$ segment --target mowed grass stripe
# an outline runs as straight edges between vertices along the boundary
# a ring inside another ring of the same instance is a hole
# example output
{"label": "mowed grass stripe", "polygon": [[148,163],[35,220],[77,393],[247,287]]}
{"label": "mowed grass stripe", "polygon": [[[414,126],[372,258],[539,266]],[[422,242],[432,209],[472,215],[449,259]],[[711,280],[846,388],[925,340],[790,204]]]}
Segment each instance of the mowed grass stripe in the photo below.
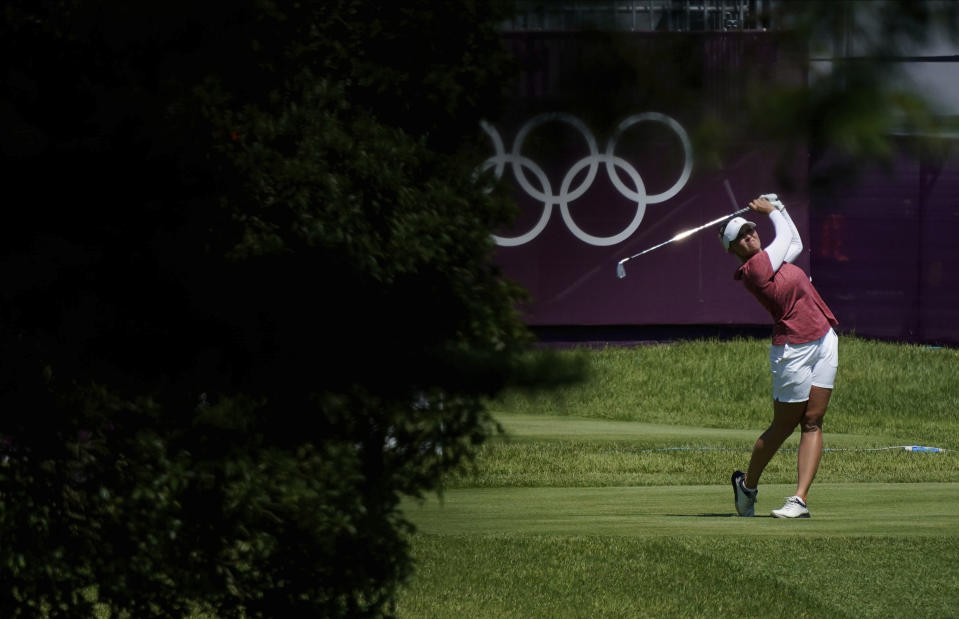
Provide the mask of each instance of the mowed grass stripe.
{"label": "mowed grass stripe", "polygon": [[[474,465],[447,479],[447,488],[631,486],[668,485],[710,485],[734,470],[747,468],[752,445],[763,429],[737,430],[592,419],[498,414],[497,419],[505,429],[505,435],[491,439],[480,449]],[[903,438],[825,432],[824,437],[825,451],[816,483],[877,482],[959,482],[959,450],[935,454],[907,452],[900,449],[875,449],[911,443]],[[796,451],[799,435],[796,431],[764,471],[763,483],[790,483],[796,479]]]}
{"label": "mowed grass stripe", "polygon": [[[403,509],[420,532],[428,534],[460,535],[521,534],[525,535],[676,536],[815,536],[959,536],[959,483],[861,484],[816,484],[809,500],[811,519],[788,521],[769,517],[741,518],[734,514],[731,486],[720,483],[710,486],[612,487],[602,488],[500,488],[452,490],[445,493],[442,500],[430,499],[421,503],[408,500]],[[756,515],[765,516],[795,489],[791,485],[762,485]]]}
{"label": "mowed grass stripe", "polygon": [[[493,413],[505,432],[498,440],[533,440],[624,441],[652,443],[662,446],[669,444],[680,445],[714,445],[718,444],[745,445],[749,448],[766,426],[762,424],[744,429],[733,429],[649,423],[634,421],[621,421],[572,416],[524,415],[502,413]],[[831,447],[854,448],[912,444],[912,439],[877,435],[835,433],[826,431],[824,435],[824,443]],[[786,446],[798,444],[798,433],[787,440]]]}
{"label": "mowed grass stripe", "polygon": [[[448,480],[446,488],[497,487],[542,487],[710,485],[737,469],[746,469],[750,454],[749,448],[718,448],[714,450],[660,451],[649,445],[624,446],[616,443],[541,441],[537,442],[490,444],[483,448],[475,466]],[[845,483],[859,480],[875,482],[959,482],[959,451],[939,455],[898,451],[827,451],[823,456],[816,483]],[[787,447],[775,456],[763,474],[762,483],[795,483],[797,452]]]}
{"label": "mowed grass stripe", "polygon": [[418,567],[416,577],[400,595],[397,608],[398,617],[678,617],[824,617],[955,616],[959,603],[959,568],[953,559],[959,552],[959,538],[808,537],[798,533],[789,537],[759,538],[746,542],[740,537],[638,537],[497,535],[493,536],[415,536],[411,543]]}

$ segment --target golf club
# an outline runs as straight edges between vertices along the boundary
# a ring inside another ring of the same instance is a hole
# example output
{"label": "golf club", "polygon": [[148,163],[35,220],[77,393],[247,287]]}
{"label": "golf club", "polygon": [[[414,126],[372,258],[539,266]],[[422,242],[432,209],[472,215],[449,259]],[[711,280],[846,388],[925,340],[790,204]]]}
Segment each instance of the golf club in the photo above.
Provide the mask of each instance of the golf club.
{"label": "golf club", "polygon": [[715,219],[696,228],[681,232],[670,239],[619,261],[617,265],[616,273],[618,278],[622,279],[626,277],[626,273],[624,264],[628,261],[643,255],[670,243],[683,239],[703,229],[714,225],[721,222],[726,219],[742,214],[750,210],[747,206],[732,213]]}

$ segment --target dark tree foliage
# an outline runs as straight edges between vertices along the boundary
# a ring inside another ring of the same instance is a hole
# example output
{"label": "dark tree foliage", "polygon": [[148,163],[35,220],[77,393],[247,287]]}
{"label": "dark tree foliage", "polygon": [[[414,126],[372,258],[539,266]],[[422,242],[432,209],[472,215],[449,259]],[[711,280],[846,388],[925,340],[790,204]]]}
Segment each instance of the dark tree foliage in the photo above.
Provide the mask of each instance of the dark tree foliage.
{"label": "dark tree foliage", "polygon": [[0,302],[0,616],[77,615],[89,611],[91,600],[134,616],[179,615],[206,609],[223,615],[324,616],[389,614],[396,588],[411,571],[399,496],[440,489],[443,474],[460,464],[495,427],[482,400],[518,375],[535,376],[521,361],[528,334],[512,309],[519,294],[490,264],[490,231],[513,214],[507,199],[485,192],[473,175],[479,118],[496,114],[510,66],[495,27],[505,13],[495,0],[442,2],[233,0],[221,1],[12,0],[0,15],[0,118],[5,186]]}
{"label": "dark tree foliage", "polygon": [[[875,163],[888,163],[901,146],[897,136],[908,135],[919,137],[918,145],[942,132],[954,132],[956,119],[940,109],[925,91],[909,81],[903,60],[929,54],[944,44],[955,46],[959,41],[959,3],[934,0],[889,0],[866,2],[855,0],[794,0],[775,4],[774,21],[811,60],[806,81],[793,87],[783,88],[751,76],[748,82],[750,94],[742,132],[783,144],[788,157],[794,156],[799,143],[809,150],[808,182],[822,190],[847,183],[862,169]],[[785,186],[796,181],[785,177],[780,180]]]}

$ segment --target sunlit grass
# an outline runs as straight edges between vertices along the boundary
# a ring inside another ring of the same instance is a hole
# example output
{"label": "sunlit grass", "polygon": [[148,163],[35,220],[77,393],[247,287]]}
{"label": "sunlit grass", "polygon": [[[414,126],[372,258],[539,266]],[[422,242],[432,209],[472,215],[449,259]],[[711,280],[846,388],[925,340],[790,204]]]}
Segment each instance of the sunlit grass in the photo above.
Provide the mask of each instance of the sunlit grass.
{"label": "sunlit grass", "polygon": [[[565,351],[566,355],[586,355],[589,371],[585,382],[547,393],[529,394],[511,391],[490,404],[492,410],[506,414],[559,415],[720,428],[763,428],[771,416],[771,381],[768,366],[768,340],[739,339],[730,341],[700,340],[639,347]],[[839,371],[825,426],[828,432],[908,437],[915,442],[959,446],[959,349],[894,344],[841,335]]]}

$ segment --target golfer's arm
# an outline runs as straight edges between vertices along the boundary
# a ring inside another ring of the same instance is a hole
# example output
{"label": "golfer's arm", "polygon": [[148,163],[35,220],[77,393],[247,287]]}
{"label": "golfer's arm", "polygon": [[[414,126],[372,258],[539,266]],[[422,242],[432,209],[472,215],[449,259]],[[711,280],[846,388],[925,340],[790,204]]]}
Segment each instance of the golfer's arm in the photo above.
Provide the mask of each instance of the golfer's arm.
{"label": "golfer's arm", "polygon": [[794,225],[790,226],[790,223],[784,215],[777,210],[768,213],[775,229],[775,239],[765,248],[771,263],[773,272],[778,271],[782,264],[787,261],[787,255],[790,260],[798,256],[802,248],[801,240]]}

